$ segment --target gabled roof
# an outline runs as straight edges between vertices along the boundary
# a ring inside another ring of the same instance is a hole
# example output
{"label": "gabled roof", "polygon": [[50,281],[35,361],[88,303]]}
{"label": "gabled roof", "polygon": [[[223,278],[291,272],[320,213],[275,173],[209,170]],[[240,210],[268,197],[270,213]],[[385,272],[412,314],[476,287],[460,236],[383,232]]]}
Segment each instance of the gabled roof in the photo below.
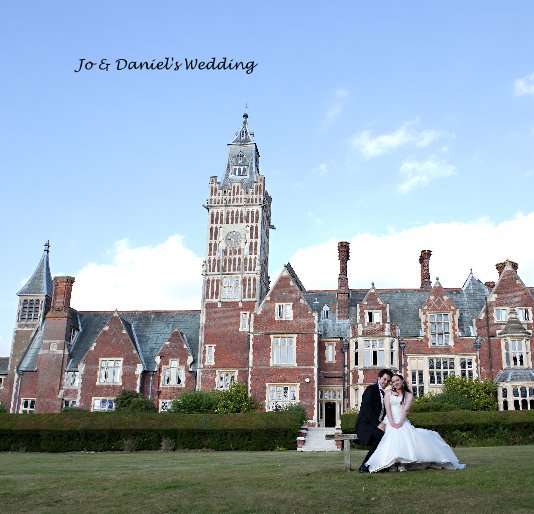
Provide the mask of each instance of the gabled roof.
{"label": "gabled roof", "polygon": [[[163,345],[175,329],[182,333],[194,360],[192,368],[196,369],[196,358],[198,351],[200,323],[200,311],[135,311],[133,312],[121,312],[120,317],[130,337],[136,346],[141,359],[147,371],[156,371],[156,365],[155,358]],[[95,342],[98,335],[107,323],[113,312],[78,312],[81,325],[81,330],[75,340],[71,353],[71,358],[67,367],[67,371],[75,371],[86,353]]]}
{"label": "gabled roof", "polygon": [[305,292],[305,288],[290,263],[287,263],[284,267],[288,272],[290,276],[295,283],[298,288],[301,292]]}
{"label": "gabled roof", "polygon": [[44,295],[52,298],[53,284],[49,264],[49,242],[47,242],[38,266],[29,280],[17,294],[18,296],[31,295]]}

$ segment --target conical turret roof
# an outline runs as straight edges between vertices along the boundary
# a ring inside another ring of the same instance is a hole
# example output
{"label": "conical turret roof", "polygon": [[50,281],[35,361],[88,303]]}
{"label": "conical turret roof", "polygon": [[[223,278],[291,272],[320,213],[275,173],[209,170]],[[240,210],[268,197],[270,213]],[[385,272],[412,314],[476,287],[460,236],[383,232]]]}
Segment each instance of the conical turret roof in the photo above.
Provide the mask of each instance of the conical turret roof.
{"label": "conical turret roof", "polygon": [[17,294],[18,296],[29,295],[44,295],[51,298],[52,296],[53,284],[49,264],[49,249],[50,245],[48,241],[45,244],[44,252],[36,269],[29,280]]}

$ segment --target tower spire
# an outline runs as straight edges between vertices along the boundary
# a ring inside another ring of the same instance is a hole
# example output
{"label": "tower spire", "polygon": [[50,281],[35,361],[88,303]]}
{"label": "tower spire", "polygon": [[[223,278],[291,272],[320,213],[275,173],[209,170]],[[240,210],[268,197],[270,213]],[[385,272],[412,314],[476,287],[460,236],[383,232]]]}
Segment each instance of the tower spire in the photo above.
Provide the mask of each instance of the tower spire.
{"label": "tower spire", "polygon": [[29,295],[42,295],[52,297],[53,286],[49,263],[49,254],[50,242],[47,240],[44,246],[44,250],[38,265],[31,277],[23,287],[17,294],[18,296]]}

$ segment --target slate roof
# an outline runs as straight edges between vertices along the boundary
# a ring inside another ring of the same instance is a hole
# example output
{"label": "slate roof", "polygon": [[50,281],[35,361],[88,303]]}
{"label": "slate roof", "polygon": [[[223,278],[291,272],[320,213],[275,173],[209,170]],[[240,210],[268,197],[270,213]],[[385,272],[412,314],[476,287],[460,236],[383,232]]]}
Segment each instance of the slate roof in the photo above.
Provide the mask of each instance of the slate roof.
{"label": "slate roof", "polygon": [[[390,321],[400,327],[401,337],[420,337],[421,325],[419,311],[425,303],[430,295],[430,291],[419,289],[375,289],[382,301],[389,304]],[[472,336],[471,330],[473,319],[477,318],[485,304],[485,299],[489,294],[489,289],[471,273],[461,289],[445,289],[445,292],[460,311],[459,316],[459,329],[461,336]],[[337,296],[336,291],[308,291],[303,294],[311,309],[319,314],[319,326],[323,337],[346,337],[341,335],[346,325],[342,322],[334,322],[337,305]],[[352,324],[356,324],[357,305],[362,303],[369,290],[351,289],[350,294],[349,315]],[[325,304],[329,305],[330,310],[333,314],[332,320],[321,320],[321,312]],[[340,327],[335,325],[340,323]]]}
{"label": "slate roof", "polygon": [[504,382],[534,382],[534,369],[516,369],[512,370],[501,370],[497,375],[494,381],[495,383]]}
{"label": "slate roof", "polygon": [[[196,360],[198,351],[200,323],[200,311],[137,311],[119,313],[126,331],[136,347],[146,371],[155,371],[157,367],[155,358],[162,346],[167,341],[174,330],[181,332],[193,357],[192,370],[196,369]],[[106,311],[102,312],[78,312],[78,318],[81,325],[81,330],[76,337],[71,352],[71,357],[67,365],[67,371],[76,371],[79,364],[113,314],[113,312]],[[35,333],[30,344],[19,365],[19,371],[36,371],[38,353],[41,347],[46,324],[46,320]]]}
{"label": "slate roof", "polygon": [[49,264],[49,257],[48,242],[38,265],[32,276],[19,292],[17,294],[18,296],[27,295],[45,295],[51,298],[52,296],[53,284]]}
{"label": "slate roof", "polygon": [[[350,325],[348,320],[339,321],[336,319],[337,299],[337,295],[335,291],[307,291],[303,293],[305,299],[313,312],[317,313],[319,322],[318,330],[322,338],[328,339],[331,338],[344,338],[350,336]],[[329,308],[329,319],[322,319],[322,310],[326,304]]]}
{"label": "slate roof", "polygon": [[9,359],[8,357],[0,357],[0,375],[7,375],[8,371]]}
{"label": "slate roof", "polygon": [[23,371],[36,371],[37,360],[38,354],[41,348],[43,340],[46,323],[46,321],[37,328],[29,345],[27,349],[18,366],[18,370]]}
{"label": "slate roof", "polygon": [[[200,325],[200,311],[136,311],[132,312],[119,312],[119,316],[124,322],[125,329],[137,348],[146,371],[156,371],[155,358],[162,346],[169,338],[173,331],[177,330],[183,334],[193,358],[192,369],[196,370]],[[69,371],[76,371],[79,364],[113,314],[113,312],[78,312],[81,325],[81,330],[75,339],[67,369]]]}

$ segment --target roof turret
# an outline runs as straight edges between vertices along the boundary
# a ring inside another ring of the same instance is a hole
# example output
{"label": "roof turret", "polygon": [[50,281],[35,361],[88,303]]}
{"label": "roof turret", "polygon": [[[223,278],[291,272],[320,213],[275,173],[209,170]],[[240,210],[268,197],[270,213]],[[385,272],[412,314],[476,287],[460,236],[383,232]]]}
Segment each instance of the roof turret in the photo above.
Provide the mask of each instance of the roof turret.
{"label": "roof turret", "polygon": [[48,240],[44,246],[44,252],[36,269],[29,280],[17,294],[18,296],[31,295],[44,295],[51,298],[52,296],[53,284],[49,264],[49,252],[50,244]]}

